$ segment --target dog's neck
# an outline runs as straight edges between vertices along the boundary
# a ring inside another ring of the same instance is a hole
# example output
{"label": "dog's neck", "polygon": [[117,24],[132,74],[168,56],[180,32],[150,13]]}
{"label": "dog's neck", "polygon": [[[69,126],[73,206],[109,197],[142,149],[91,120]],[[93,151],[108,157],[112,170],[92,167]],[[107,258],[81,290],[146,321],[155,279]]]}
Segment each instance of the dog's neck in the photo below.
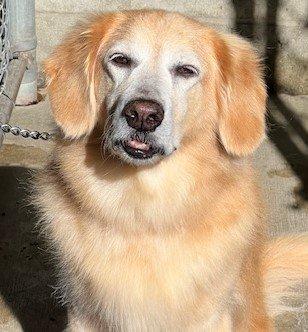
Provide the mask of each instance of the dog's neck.
{"label": "dog's neck", "polygon": [[[83,141],[62,143],[59,147],[60,153],[56,154],[56,158],[62,158],[58,161],[59,167],[59,178],[66,179],[66,186],[77,196],[80,183],[84,183],[87,197],[78,197],[76,198],[86,204],[88,199],[91,207],[96,206],[96,219],[98,215],[97,211],[101,211],[103,221],[107,221],[111,227],[119,227],[126,232],[167,232],[176,228],[191,227],[192,225],[185,225],[187,220],[191,223],[193,213],[197,222],[199,218],[205,218],[206,211],[215,211],[215,205],[220,199],[220,193],[224,191],[226,184],[234,183],[237,172],[241,173],[246,168],[235,165],[219,152],[207,151],[207,146],[203,144],[194,142],[183,142],[180,148],[170,156],[154,165],[146,167],[135,167],[122,163],[115,157],[109,154],[103,155],[100,146],[99,141],[91,140],[87,144]],[[120,220],[124,210],[127,221]],[[214,146],[209,143],[210,148],[214,150]],[[82,209],[86,212],[86,205]],[[79,182],[77,187],[75,181]]]}

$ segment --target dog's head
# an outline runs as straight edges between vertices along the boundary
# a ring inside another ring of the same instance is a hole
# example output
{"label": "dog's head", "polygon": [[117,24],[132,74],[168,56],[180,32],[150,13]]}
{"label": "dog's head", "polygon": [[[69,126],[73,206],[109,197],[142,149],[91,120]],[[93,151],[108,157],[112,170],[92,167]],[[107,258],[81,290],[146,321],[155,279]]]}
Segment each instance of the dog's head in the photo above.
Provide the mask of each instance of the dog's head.
{"label": "dog's head", "polygon": [[55,119],[67,138],[74,139],[89,135],[95,127],[101,128],[103,146],[104,150],[133,165],[148,165],[170,155],[184,144],[203,144],[215,140],[220,141],[226,152],[231,155],[242,156],[249,154],[258,146],[264,136],[265,127],[264,120],[266,95],[258,59],[248,43],[238,37],[220,34],[192,20],[177,14],[160,11],[129,11],[125,12],[101,15],[78,27],[69,35],[46,62],[45,68],[49,81],[49,93]]}

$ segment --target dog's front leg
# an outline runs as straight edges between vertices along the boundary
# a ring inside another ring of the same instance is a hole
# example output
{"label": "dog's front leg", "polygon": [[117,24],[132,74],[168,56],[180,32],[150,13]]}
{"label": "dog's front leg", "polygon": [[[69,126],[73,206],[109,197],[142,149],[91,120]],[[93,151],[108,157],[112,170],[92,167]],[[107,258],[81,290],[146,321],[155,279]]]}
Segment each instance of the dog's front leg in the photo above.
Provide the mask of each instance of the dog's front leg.
{"label": "dog's front leg", "polygon": [[243,332],[269,332],[274,331],[273,325],[267,313],[265,303],[263,284],[262,276],[260,268],[260,255],[261,247],[253,247],[247,256],[242,269],[239,284],[239,302],[234,311],[233,320],[233,325],[234,331]]}

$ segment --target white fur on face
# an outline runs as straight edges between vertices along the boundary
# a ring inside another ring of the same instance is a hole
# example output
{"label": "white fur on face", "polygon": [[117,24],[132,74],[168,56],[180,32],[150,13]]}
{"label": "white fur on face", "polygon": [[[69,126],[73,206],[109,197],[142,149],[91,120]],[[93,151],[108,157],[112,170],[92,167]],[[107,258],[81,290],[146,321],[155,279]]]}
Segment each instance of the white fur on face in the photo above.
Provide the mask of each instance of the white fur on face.
{"label": "white fur on face", "polygon": [[[108,75],[111,84],[111,88],[106,99],[107,111],[113,115],[107,132],[105,144],[108,149],[125,161],[138,166],[155,162],[165,156],[169,155],[179,147],[181,137],[179,128],[175,122],[175,117],[182,120],[186,112],[187,94],[190,88],[200,81],[202,73],[199,60],[192,50],[181,48],[176,49],[171,45],[165,44],[158,48],[148,43],[139,43],[132,41],[122,41],[112,46],[107,52],[104,58],[104,67]],[[161,104],[164,110],[164,118],[160,126],[156,128],[155,132],[146,134],[147,138],[160,149],[163,153],[146,160],[136,160],[123,151],[116,143],[128,139],[135,133],[135,129],[128,126],[125,118],[121,114],[126,104],[137,99],[153,100]],[[193,70],[193,75],[184,77],[178,74],[177,70],[181,66],[187,66]],[[130,66],[121,66],[112,61],[119,56],[123,56],[131,60]]]}

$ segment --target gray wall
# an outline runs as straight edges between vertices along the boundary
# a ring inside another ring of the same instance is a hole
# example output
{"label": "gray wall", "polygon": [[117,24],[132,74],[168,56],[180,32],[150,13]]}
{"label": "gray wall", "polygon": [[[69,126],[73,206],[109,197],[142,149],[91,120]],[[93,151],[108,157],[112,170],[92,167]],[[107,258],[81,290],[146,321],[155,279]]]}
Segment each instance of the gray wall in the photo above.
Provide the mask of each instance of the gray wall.
{"label": "gray wall", "polygon": [[149,7],[178,11],[190,15],[211,26],[223,31],[238,31],[243,35],[252,38],[261,54],[266,58],[267,76],[269,80],[268,84],[274,84],[279,91],[295,94],[308,94],[308,72],[307,68],[308,56],[308,0],[274,0],[270,1],[236,0],[231,1],[225,0],[160,0],[156,1],[144,0],[115,0],[111,1],[103,0],[36,0],[37,33],[38,41],[38,57],[39,63],[48,56],[54,46],[59,43],[65,32],[79,20],[91,12],[108,11]]}

